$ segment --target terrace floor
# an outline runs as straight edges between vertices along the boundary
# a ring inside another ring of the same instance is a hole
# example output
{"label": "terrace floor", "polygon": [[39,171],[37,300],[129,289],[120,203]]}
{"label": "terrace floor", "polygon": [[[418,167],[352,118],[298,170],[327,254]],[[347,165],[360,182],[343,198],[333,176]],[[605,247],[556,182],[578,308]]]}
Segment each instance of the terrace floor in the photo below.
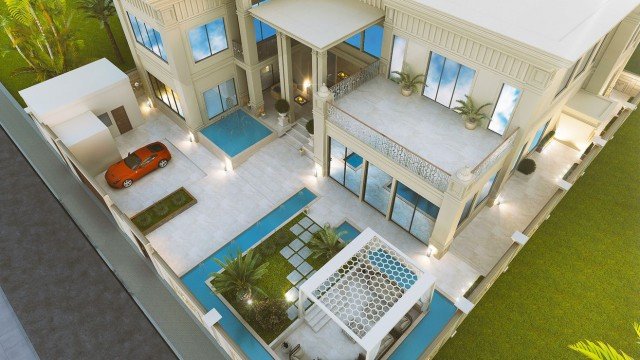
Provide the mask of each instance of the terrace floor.
{"label": "terrace floor", "polygon": [[495,133],[479,127],[472,131],[466,129],[460,116],[449,109],[419,94],[415,94],[409,97],[402,96],[398,85],[384,77],[378,76],[336,101],[336,105],[344,111],[442,169],[452,174],[465,166],[475,167],[502,142],[502,137]]}
{"label": "terrace floor", "polygon": [[483,208],[476,217],[455,238],[450,250],[457,257],[463,259],[483,275],[487,274],[513,242],[510,236],[516,231],[523,231],[526,227],[558,189],[558,181],[580,157],[580,152],[557,141],[552,140],[541,153],[534,152],[529,157],[536,161],[537,167],[535,172],[527,176],[516,171],[504,186],[500,194],[502,199],[501,204]]}
{"label": "terrace floor", "polygon": [[228,172],[224,171],[223,162],[198,143],[190,142],[186,133],[158,110],[146,110],[147,123],[117,138],[116,143],[122,154],[156,140],[161,140],[171,145],[176,162],[149,175],[128,189],[114,191],[103,184],[115,202],[130,217],[183,185],[199,202],[147,236],[153,246],[179,277],[184,274],[264,216],[303,187],[307,187],[319,197],[310,207],[309,216],[319,224],[329,223],[336,227],[346,219],[361,230],[370,227],[421,264],[438,279],[437,286],[452,299],[462,296],[480,274],[469,265],[454,255],[446,255],[440,260],[426,257],[426,246],[392,222],[388,221],[373,208],[364,203],[330,178],[318,178],[314,176],[314,163],[310,158],[300,155],[298,150],[282,138],[277,139],[261,149],[238,168]]}

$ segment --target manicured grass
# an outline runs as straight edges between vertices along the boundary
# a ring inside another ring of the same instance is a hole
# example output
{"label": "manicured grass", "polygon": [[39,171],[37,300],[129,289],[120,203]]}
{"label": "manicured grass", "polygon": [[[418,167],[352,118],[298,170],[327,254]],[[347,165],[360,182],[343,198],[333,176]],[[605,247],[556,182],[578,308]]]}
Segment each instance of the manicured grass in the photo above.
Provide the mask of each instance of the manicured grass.
{"label": "manicured grass", "polygon": [[[284,300],[286,292],[293,287],[293,286],[286,277],[295,269],[280,253],[281,249],[297,238],[289,229],[307,215],[301,213],[279,229],[252,250],[261,256],[262,261],[268,263],[266,274],[260,279],[256,285],[264,291],[269,299],[280,299]],[[232,294],[222,294],[225,299],[242,317],[266,343],[270,343],[288,327],[293,323],[287,316],[286,312],[282,312],[282,317],[280,323],[276,326],[272,328],[265,328],[252,320],[253,316],[251,307],[244,302],[240,301]],[[325,264],[328,260],[320,260],[309,258],[306,260],[313,268],[317,270]]]}
{"label": "manicured grass", "polygon": [[138,228],[145,235],[151,232],[181,213],[195,204],[197,201],[187,190],[182,187],[134,216],[130,219]]}
{"label": "manicured grass", "polygon": [[638,47],[634,52],[629,61],[625,67],[625,70],[640,75],[640,47]]}
{"label": "manicured grass", "polygon": [[[112,49],[106,34],[97,21],[91,19],[87,19],[82,12],[77,10],[71,24],[78,30],[79,38],[83,40],[85,45],[79,54],[82,64],[86,64],[104,57],[108,59],[125,72],[135,67],[132,56],[126,41],[122,27],[116,15],[112,18],[110,24],[120,50],[125,60],[123,64],[118,63]],[[16,52],[12,51],[5,56],[0,58],[0,81],[19,102],[24,105],[23,100],[18,96],[18,91],[33,85],[36,83],[34,79],[31,75],[27,75],[11,76],[11,72],[17,68],[24,67],[25,63]],[[4,31],[0,31],[0,48],[10,47],[10,42]],[[8,16],[8,12],[4,1],[0,1],[0,16]],[[76,7],[76,0],[71,0],[68,6],[75,9]]]}
{"label": "manicured grass", "polygon": [[436,359],[583,359],[581,355],[569,350],[567,346],[583,339],[606,341],[636,358],[640,357],[640,347],[632,327],[633,321],[640,321],[640,155],[640,112],[636,110],[573,187],[512,263],[459,328],[455,337],[448,341],[438,355]]}

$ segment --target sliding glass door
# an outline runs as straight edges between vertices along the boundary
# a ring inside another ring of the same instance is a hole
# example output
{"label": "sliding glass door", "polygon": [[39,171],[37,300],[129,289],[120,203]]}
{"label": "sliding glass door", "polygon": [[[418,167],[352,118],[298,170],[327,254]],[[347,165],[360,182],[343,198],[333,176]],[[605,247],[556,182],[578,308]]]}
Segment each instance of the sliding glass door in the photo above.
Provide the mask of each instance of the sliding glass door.
{"label": "sliding glass door", "polygon": [[429,201],[416,193],[401,182],[397,182],[397,188],[395,196],[393,210],[391,219],[401,227],[408,231],[417,238],[424,242],[428,241],[439,212],[439,207]]}
{"label": "sliding glass door", "polygon": [[368,163],[364,199],[365,201],[383,214],[386,215],[388,211],[389,202],[391,195],[392,177],[371,163]]}
{"label": "sliding glass door", "polygon": [[359,196],[362,179],[362,174],[364,167],[364,159],[353,151],[347,148],[335,139],[330,139],[331,147],[330,170],[330,176],[332,178],[355,194]]}

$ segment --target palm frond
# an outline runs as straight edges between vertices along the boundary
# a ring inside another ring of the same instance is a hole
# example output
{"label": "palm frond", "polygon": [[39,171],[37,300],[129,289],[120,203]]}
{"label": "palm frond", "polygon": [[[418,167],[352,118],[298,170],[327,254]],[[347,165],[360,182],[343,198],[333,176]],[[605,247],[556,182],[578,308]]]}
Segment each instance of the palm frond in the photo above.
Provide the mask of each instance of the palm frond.
{"label": "palm frond", "polygon": [[318,231],[309,242],[308,246],[311,251],[311,256],[314,258],[324,258],[328,260],[337,254],[345,246],[341,239],[341,237],[347,232],[337,232],[336,229],[328,225],[325,225],[322,230]]}
{"label": "palm frond", "polygon": [[617,350],[610,345],[601,341],[594,342],[587,340],[585,340],[569,346],[569,348],[581,354],[589,359],[596,360],[634,360],[630,356],[623,352]]}
{"label": "palm frond", "polygon": [[262,263],[259,255],[255,254],[251,250],[243,256],[239,249],[234,258],[227,256],[222,259],[213,259],[219,266],[223,268],[222,272],[212,274],[213,279],[212,283],[215,289],[224,294],[234,294],[240,300],[252,297],[254,293],[266,296],[265,292],[255,284],[267,273],[268,263]]}

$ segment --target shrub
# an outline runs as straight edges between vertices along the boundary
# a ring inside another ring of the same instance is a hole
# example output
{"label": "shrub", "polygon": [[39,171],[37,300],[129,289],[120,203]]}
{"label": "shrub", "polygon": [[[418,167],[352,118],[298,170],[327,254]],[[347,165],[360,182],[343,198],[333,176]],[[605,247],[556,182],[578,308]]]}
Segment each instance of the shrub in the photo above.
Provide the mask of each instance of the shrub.
{"label": "shrub", "polygon": [[289,112],[290,108],[290,106],[287,100],[283,99],[279,99],[275,102],[275,106],[274,106],[277,112],[282,114],[287,113]]}
{"label": "shrub", "polygon": [[519,164],[517,170],[522,173],[526,175],[528,175],[532,173],[536,170],[536,164],[534,160],[532,159],[526,158],[528,159],[523,159]]}
{"label": "shrub", "polygon": [[266,329],[273,329],[279,327],[284,320],[287,319],[286,312],[287,305],[285,301],[280,299],[265,299],[254,302],[251,312],[252,322],[256,323]]}
{"label": "shrub", "polygon": [[171,196],[171,200],[174,205],[179,206],[184,204],[188,202],[188,200],[186,194],[182,192],[176,192]]}
{"label": "shrub", "polygon": [[345,245],[340,238],[345,232],[339,232],[334,228],[327,224],[319,231],[314,234],[311,240],[308,244],[308,246],[311,251],[311,257],[315,259],[321,258],[328,260],[335,256],[339,251],[343,249]]}
{"label": "shrub", "polygon": [[311,120],[306,124],[306,129],[309,133],[309,134],[313,135],[314,133],[314,122],[315,121]]}
{"label": "shrub", "polygon": [[155,205],[153,212],[154,211],[156,215],[160,216],[164,216],[165,215],[169,212],[169,208],[166,204],[162,203]]}
{"label": "shrub", "polygon": [[262,256],[266,258],[267,257],[272,255],[276,250],[276,246],[275,242],[271,241],[266,241],[259,246],[259,250]]}

